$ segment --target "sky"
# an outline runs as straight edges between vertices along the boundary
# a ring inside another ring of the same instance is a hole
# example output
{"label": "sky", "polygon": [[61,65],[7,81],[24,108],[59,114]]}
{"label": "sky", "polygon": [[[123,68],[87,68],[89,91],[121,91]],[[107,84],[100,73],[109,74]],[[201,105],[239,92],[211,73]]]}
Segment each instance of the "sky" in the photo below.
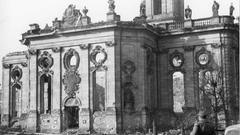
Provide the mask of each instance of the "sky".
{"label": "sky", "polygon": [[[47,23],[52,26],[52,21],[57,17],[61,19],[64,11],[70,3],[76,5],[76,8],[82,10],[85,5],[89,11],[88,16],[92,18],[92,22],[106,21],[106,14],[108,11],[108,5],[107,0],[0,0],[0,61],[7,53],[17,51],[26,50],[27,48],[18,41],[21,39],[21,34],[29,30],[29,24],[38,23],[42,29]],[[134,20],[132,19],[139,15],[139,6],[142,0],[115,0],[116,10],[115,8],[116,13],[121,16],[121,20],[126,21]],[[211,8],[212,6],[213,0],[185,0],[185,8],[188,4],[192,10],[192,17],[193,19],[206,17],[210,17],[212,14]],[[239,16],[239,0],[215,0],[220,4],[219,15],[229,15],[229,7],[232,2],[235,8],[233,16]],[[0,76],[1,74],[1,67],[0,69]]]}

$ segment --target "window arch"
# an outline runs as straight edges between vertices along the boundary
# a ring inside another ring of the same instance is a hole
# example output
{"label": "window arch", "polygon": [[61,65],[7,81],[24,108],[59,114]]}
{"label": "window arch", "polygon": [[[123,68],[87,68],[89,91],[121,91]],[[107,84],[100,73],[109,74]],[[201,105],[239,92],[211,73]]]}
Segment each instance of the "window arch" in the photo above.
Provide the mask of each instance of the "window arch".
{"label": "window arch", "polygon": [[14,84],[12,87],[12,113],[11,111],[13,119],[15,117],[20,117],[21,113],[20,115],[21,111],[20,113],[21,103],[21,86],[18,84]]}
{"label": "window arch", "polygon": [[182,106],[183,108],[185,104],[184,91],[184,74],[182,72],[178,71],[177,71],[172,74],[172,79],[173,95],[173,111],[176,113],[182,113],[183,111]]}
{"label": "window arch", "polygon": [[42,114],[46,113],[50,113],[51,111],[51,103],[52,97],[51,99],[52,91],[52,77],[49,75],[43,74],[40,78],[40,113]]}

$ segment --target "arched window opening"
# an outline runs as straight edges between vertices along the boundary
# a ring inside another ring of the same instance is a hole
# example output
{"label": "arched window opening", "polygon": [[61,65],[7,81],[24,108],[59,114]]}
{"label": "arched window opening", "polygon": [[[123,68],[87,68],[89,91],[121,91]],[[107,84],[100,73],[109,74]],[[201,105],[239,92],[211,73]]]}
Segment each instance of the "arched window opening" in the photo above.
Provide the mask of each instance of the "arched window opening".
{"label": "arched window opening", "polygon": [[40,81],[40,113],[43,114],[47,113],[51,113],[51,86],[52,88],[51,80],[51,76],[49,75],[45,75],[45,74],[41,76]]}
{"label": "arched window opening", "polygon": [[175,113],[182,113],[183,111],[182,107],[185,105],[184,94],[184,75],[183,73],[178,71],[179,72],[174,72],[172,77],[173,81],[173,109]]}
{"label": "arched window opening", "polygon": [[94,97],[94,111],[105,111],[105,99],[106,83],[106,71],[104,70],[100,71],[95,71],[93,77],[94,77],[93,81],[94,79],[94,89],[93,93]]}
{"label": "arched window opening", "polygon": [[12,117],[20,117],[21,113],[20,115],[21,111],[20,113],[21,105],[21,86],[17,84],[15,84],[12,88]]}
{"label": "arched window opening", "polygon": [[74,55],[70,57],[70,66],[75,66],[77,63],[77,59]]}
{"label": "arched window opening", "polygon": [[162,4],[161,0],[154,0],[154,15],[162,14]]}

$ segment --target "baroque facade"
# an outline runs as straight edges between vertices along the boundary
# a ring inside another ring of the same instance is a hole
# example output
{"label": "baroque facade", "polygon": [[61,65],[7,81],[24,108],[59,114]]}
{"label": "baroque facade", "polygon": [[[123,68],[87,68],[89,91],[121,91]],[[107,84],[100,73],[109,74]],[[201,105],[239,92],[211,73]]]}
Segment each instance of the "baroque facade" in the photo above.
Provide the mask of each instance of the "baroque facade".
{"label": "baroque facade", "polygon": [[140,7],[140,15],[132,21],[121,21],[115,10],[114,0],[108,0],[109,9],[106,22],[93,23],[87,14],[88,10],[85,6],[81,13],[74,5],[69,5],[65,11],[61,20],[56,18],[51,25],[41,29],[38,24],[30,24],[30,30],[22,34],[21,42],[28,47],[28,51],[10,53],[3,58],[3,81],[1,115],[1,125],[12,127],[19,126],[28,132],[55,133],[62,133],[73,129],[78,133],[95,133],[112,134],[121,133],[148,132],[149,129],[161,131],[177,128],[187,128],[194,122],[196,112],[200,110],[208,110],[220,125],[229,125],[229,123],[236,123],[239,119],[239,86],[238,82],[239,52],[239,35],[238,25],[234,23],[234,16],[218,16],[218,8],[213,6],[213,16],[209,18],[191,19],[192,10],[186,7],[184,20],[184,0],[145,0]]}

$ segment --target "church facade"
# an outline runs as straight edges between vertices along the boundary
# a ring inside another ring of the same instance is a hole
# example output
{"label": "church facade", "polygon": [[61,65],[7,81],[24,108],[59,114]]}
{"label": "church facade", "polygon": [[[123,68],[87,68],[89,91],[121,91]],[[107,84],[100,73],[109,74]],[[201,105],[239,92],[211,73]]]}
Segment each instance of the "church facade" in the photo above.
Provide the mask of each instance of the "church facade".
{"label": "church facade", "polygon": [[186,129],[195,121],[195,114],[200,110],[208,110],[214,121],[221,128],[232,123],[236,123],[239,119],[239,50],[239,26],[234,23],[234,16],[218,16],[218,6],[213,4],[213,17],[191,20],[191,8],[184,9],[184,0],[145,0],[140,7],[140,16],[131,21],[121,21],[120,16],[114,11],[115,7],[114,0],[108,0],[109,9],[106,22],[92,23],[91,18],[87,15],[88,9],[84,8],[81,13],[74,5],[69,5],[65,11],[61,20],[56,18],[51,25],[41,29],[38,24],[31,24],[28,31],[22,34],[21,42],[28,47],[27,51],[10,53],[3,58],[3,81],[1,115],[1,125],[11,127],[19,126],[27,132],[54,133],[62,133],[73,130],[80,134],[100,133],[105,134],[130,133],[140,132],[145,133],[150,130],[164,131],[170,129]]}

